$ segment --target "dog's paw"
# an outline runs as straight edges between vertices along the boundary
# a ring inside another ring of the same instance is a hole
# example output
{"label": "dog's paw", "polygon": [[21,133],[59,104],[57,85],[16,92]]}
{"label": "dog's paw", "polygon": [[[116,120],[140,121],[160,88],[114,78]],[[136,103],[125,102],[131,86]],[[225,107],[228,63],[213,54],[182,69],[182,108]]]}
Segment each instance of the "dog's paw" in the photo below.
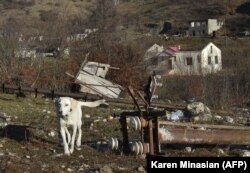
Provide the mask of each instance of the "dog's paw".
{"label": "dog's paw", "polygon": [[69,156],[70,155],[70,151],[68,150],[64,152],[64,154]]}
{"label": "dog's paw", "polygon": [[82,149],[79,147],[74,148],[78,151],[80,151]]}
{"label": "dog's paw", "polygon": [[72,154],[74,150],[74,148],[70,148],[69,152]]}
{"label": "dog's paw", "polygon": [[77,146],[79,148],[81,145],[81,141],[77,140],[76,144],[76,148]]}

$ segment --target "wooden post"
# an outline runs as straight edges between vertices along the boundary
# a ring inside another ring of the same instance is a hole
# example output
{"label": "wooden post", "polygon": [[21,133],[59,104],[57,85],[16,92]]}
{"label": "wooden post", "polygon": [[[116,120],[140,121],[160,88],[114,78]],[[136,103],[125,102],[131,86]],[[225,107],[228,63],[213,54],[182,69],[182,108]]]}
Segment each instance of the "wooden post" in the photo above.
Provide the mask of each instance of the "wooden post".
{"label": "wooden post", "polygon": [[149,120],[148,131],[149,129],[149,145],[150,155],[154,155],[154,146],[153,133],[153,129],[152,120]]}
{"label": "wooden post", "polygon": [[35,98],[37,98],[38,90],[39,89],[35,88]]}
{"label": "wooden post", "polygon": [[158,155],[161,151],[159,137],[159,119],[157,116],[155,119],[154,135],[155,139],[154,137],[156,148],[156,152]]}
{"label": "wooden post", "polygon": [[3,82],[2,87],[2,91],[4,94],[5,90],[5,84]]}
{"label": "wooden post", "polygon": [[54,90],[51,90],[51,99],[53,100],[55,95],[54,92]]}
{"label": "wooden post", "polygon": [[124,154],[128,154],[129,152],[129,141],[128,136],[127,125],[126,116],[121,116],[120,119],[121,129],[123,137],[123,152]]}

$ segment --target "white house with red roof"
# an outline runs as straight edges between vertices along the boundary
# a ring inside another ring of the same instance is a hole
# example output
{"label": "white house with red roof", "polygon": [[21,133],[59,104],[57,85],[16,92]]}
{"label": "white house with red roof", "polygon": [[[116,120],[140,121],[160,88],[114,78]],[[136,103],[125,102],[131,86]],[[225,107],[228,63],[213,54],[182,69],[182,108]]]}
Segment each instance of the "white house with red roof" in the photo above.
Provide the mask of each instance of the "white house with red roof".
{"label": "white house with red roof", "polygon": [[145,59],[146,65],[150,73],[155,72],[156,74],[165,75],[199,75],[203,74],[216,73],[222,69],[222,65],[221,50],[214,44],[211,42],[203,48],[199,50],[182,50],[180,46],[170,46],[165,49],[161,52],[157,53],[153,56],[151,58]]}

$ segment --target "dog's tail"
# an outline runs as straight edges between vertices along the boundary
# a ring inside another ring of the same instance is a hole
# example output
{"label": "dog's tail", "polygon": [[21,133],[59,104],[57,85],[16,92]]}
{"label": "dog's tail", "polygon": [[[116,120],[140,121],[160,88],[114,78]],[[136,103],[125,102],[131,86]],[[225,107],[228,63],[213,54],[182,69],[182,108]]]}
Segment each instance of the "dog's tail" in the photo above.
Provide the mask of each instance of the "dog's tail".
{"label": "dog's tail", "polygon": [[103,98],[102,100],[98,100],[93,102],[79,102],[80,106],[93,107],[95,107],[100,106],[100,105],[105,103],[106,102]]}

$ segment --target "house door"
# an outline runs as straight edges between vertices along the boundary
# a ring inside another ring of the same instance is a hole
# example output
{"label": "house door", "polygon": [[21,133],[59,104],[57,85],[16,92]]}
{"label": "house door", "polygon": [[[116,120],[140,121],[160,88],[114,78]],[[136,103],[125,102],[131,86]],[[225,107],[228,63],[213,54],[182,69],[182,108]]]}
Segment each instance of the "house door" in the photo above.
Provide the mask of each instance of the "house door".
{"label": "house door", "polygon": [[193,31],[193,36],[195,36],[195,31]]}

